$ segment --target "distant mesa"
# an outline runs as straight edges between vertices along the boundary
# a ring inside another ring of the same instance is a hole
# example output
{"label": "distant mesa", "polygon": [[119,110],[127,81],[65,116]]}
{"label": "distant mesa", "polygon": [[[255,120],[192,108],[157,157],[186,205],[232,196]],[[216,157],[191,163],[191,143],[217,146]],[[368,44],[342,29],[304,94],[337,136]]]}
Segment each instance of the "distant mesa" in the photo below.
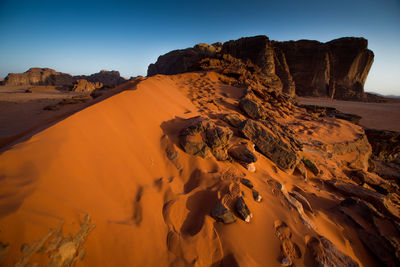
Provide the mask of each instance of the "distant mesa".
{"label": "distant mesa", "polygon": [[99,82],[107,86],[120,84],[126,81],[123,77],[121,77],[119,72],[114,70],[110,71],[105,70],[101,70],[100,72],[87,76],[85,75],[77,76],[73,76],[77,79],[85,79],[90,82],[95,82],[93,83]]}
{"label": "distant mesa", "polygon": [[290,41],[284,42],[272,41],[266,36],[257,36],[253,37],[247,37],[222,43],[209,44],[199,44],[191,48],[172,51],[159,57],[156,63],[148,65],[148,76],[159,74],[165,74],[169,75],[186,72],[204,70],[214,70],[243,81],[245,85],[247,80],[255,80],[263,85],[290,95],[327,97],[338,99],[360,99],[366,97],[364,93],[364,84],[373,62],[374,56],[373,52],[367,48],[368,41],[363,38],[348,37],[333,40],[325,43],[309,40]]}
{"label": "distant mesa", "polygon": [[69,86],[73,84],[75,80],[73,76],[65,73],[57,72],[55,70],[48,68],[31,68],[24,73],[16,73],[18,74],[12,73],[8,74],[4,81],[4,85],[14,86],[23,85],[42,85],[65,86]]}
{"label": "distant mesa", "polygon": [[56,86],[71,87],[79,80],[84,79],[89,82],[96,83],[101,83],[106,86],[117,85],[127,81],[121,77],[119,71],[112,71],[102,70],[98,73],[90,75],[85,75],[73,76],[69,74],[58,72],[52,69],[48,68],[31,68],[24,73],[10,73],[4,80],[4,85],[12,86],[25,85],[49,85]]}

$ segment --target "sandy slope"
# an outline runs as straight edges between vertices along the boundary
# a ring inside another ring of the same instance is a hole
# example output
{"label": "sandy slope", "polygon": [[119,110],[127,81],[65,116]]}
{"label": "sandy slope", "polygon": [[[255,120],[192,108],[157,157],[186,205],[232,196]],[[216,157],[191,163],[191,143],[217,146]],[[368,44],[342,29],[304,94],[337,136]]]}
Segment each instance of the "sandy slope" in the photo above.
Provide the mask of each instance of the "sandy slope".
{"label": "sandy slope", "polygon": [[[187,265],[204,266],[280,266],[279,259],[281,241],[276,237],[274,225],[279,220],[287,224],[286,232],[291,232],[291,240],[299,246],[302,257],[295,262],[297,266],[312,266],[311,256],[305,250],[305,240],[316,232],[330,239],[339,249],[366,266],[374,266],[374,261],[356,237],[355,231],[347,226],[332,208],[340,201],[328,192],[319,190],[312,182],[308,183],[298,176],[290,175],[274,168],[273,163],[256,152],[259,159],[256,163],[257,171],[251,174],[237,163],[221,162],[188,155],[179,149],[178,163],[182,168],[181,172],[167,158],[165,148],[176,144],[177,132],[184,119],[201,113],[211,115],[235,109],[234,103],[242,94],[241,90],[222,84],[216,74],[189,73],[175,76],[157,76],[144,80],[137,85],[75,114],[5,151],[0,156],[0,241],[10,244],[6,265],[13,263],[21,256],[20,248],[23,243],[31,244],[64,221],[64,234],[76,232],[85,214],[89,213],[96,226],[84,244],[86,251],[85,258],[76,266],[183,266]],[[208,215],[220,193],[215,185],[227,182],[234,177],[249,177],[264,198],[261,204],[251,200],[251,192],[244,188],[245,198],[254,218],[249,225],[240,220],[230,226],[217,223]],[[312,125],[298,126],[297,131],[305,140],[310,137],[310,131],[327,143],[356,136],[360,128],[344,121],[336,120],[324,128]],[[306,212],[315,226],[315,230],[306,227],[297,213],[274,189],[273,180],[281,182],[290,191],[294,185],[302,188],[315,210],[314,214]],[[37,261],[43,266],[48,260],[47,254],[38,254],[30,261]],[[223,106],[210,101],[221,97],[225,99]],[[323,161],[323,155],[313,154],[313,159]]]}

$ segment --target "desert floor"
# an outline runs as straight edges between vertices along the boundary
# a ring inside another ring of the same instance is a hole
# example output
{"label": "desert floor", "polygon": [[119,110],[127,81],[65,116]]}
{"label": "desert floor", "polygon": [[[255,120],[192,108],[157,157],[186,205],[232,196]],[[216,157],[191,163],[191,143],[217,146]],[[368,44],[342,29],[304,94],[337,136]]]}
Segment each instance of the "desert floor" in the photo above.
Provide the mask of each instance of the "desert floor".
{"label": "desert floor", "polygon": [[400,131],[400,101],[394,100],[390,102],[382,103],[376,103],[358,102],[352,101],[332,100],[324,98],[298,97],[299,103],[309,105],[317,105],[322,106],[333,107],[345,113],[348,113],[360,115],[362,118],[359,125],[369,128],[384,130]]}

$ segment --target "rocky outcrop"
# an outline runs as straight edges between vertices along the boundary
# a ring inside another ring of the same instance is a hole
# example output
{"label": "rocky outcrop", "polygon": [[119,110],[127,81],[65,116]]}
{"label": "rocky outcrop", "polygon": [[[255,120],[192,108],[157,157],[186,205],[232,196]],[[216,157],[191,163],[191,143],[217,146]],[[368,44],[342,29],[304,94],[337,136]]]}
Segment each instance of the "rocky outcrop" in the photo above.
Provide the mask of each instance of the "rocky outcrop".
{"label": "rocky outcrop", "polygon": [[24,73],[11,73],[6,77],[4,81],[4,85],[14,86],[21,85],[45,85],[62,86],[67,87],[71,86],[78,80],[84,79],[90,82],[95,83],[101,83],[107,86],[117,85],[127,81],[121,77],[119,71],[109,71],[103,70],[97,73],[90,75],[86,75],[72,76],[69,74],[58,72],[52,69],[46,68],[31,68]]}
{"label": "rocky outcrop", "polygon": [[148,76],[159,74],[174,74],[198,70],[218,70],[224,73],[235,73],[236,77],[243,76],[261,81],[263,85],[288,94],[292,96],[296,94],[302,96],[321,96],[342,99],[361,99],[365,97],[363,87],[373,62],[374,55],[372,51],[367,49],[367,40],[363,38],[356,38],[350,37],[337,39],[326,43],[315,41],[305,40],[284,42],[270,41],[267,36],[254,36],[228,41],[221,45],[220,43],[211,45],[199,44],[194,47],[181,50],[176,50],[159,57],[156,63],[150,65],[148,69]]}
{"label": "rocky outcrop", "polygon": [[166,74],[168,75],[181,73],[190,71],[194,70],[194,65],[204,58],[210,57],[214,57],[216,53],[220,51],[220,43],[215,44],[211,45],[201,43],[191,48],[179,50],[175,50],[168,53],[164,55],[160,56],[155,64],[150,64],[148,68],[148,76],[152,76],[158,74]]}
{"label": "rocky outcrop", "polygon": [[283,139],[261,123],[253,120],[247,120],[240,129],[241,133],[247,138],[251,140],[256,146],[259,151],[279,166],[281,169],[286,170],[291,169],[295,167],[299,161],[299,157],[292,145],[288,142],[285,142]]}
{"label": "rocky outcrop", "polygon": [[55,71],[55,70],[47,68],[31,68],[24,73],[11,73],[5,78],[4,85],[14,86],[21,85],[43,85],[68,86],[72,85],[75,80],[71,75]]}
{"label": "rocky outcrop", "polygon": [[105,70],[101,70],[100,72],[94,74],[88,75],[75,76],[76,79],[85,79],[90,82],[96,83],[101,83],[106,86],[118,85],[126,81],[125,79],[121,77],[119,72],[114,70],[110,71]]}
{"label": "rocky outcrop", "polygon": [[103,84],[99,82],[88,82],[88,81],[84,79],[80,79],[76,81],[76,84],[74,84],[72,91],[77,92],[84,92],[89,93],[95,90],[96,89],[103,87]]}
{"label": "rocky outcrop", "polygon": [[307,249],[309,249],[316,263],[320,266],[333,266],[338,267],[340,266],[357,267],[360,265],[350,257],[338,249],[331,241],[324,237],[320,236],[321,237],[310,237],[307,242]]}

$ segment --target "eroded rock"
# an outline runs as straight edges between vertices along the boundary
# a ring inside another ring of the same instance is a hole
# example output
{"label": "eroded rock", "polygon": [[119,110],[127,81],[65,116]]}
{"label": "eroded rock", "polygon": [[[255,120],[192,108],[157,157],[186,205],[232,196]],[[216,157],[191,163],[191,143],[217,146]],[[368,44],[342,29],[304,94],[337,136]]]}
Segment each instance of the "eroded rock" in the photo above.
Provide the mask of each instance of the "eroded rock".
{"label": "eroded rock", "polygon": [[226,160],[228,157],[227,148],[228,150],[229,141],[233,134],[231,130],[227,128],[215,125],[212,121],[201,117],[195,117],[190,119],[189,120],[189,126],[183,129],[180,133],[180,143],[185,152],[205,158],[214,155],[217,160]]}
{"label": "eroded rock", "polygon": [[352,259],[352,258],[345,254],[341,251],[330,241],[326,238],[321,236],[319,237],[311,237],[307,242],[307,247],[310,251],[313,256],[316,263],[320,266],[325,266],[340,267],[344,266],[349,267],[359,267],[358,263]]}
{"label": "eroded rock", "polygon": [[298,155],[290,143],[286,142],[278,136],[272,131],[261,123],[257,121],[251,120],[246,120],[242,125],[240,129],[241,133],[247,138],[251,140],[256,146],[259,151],[274,162],[279,167],[284,170],[292,169],[296,166],[299,161],[299,157]]}

